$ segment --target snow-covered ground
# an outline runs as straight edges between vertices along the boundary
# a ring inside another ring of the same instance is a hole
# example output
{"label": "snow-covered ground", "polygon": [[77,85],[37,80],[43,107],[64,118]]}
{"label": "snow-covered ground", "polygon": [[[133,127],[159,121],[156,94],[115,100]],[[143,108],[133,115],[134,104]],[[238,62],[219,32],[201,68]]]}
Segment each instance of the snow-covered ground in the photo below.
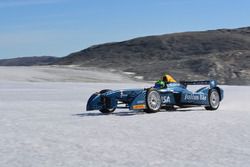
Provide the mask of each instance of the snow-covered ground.
{"label": "snow-covered ground", "polygon": [[[67,82],[48,82],[44,80],[37,82],[28,82],[27,78],[14,81],[7,76],[8,72],[3,76],[0,69],[0,167],[54,167],[58,166],[73,167],[81,166],[88,167],[122,166],[127,167],[143,166],[199,167],[248,167],[250,163],[250,105],[249,101],[250,87],[244,86],[223,86],[225,93],[225,98],[218,111],[207,111],[202,108],[187,109],[173,112],[161,112],[153,114],[147,114],[140,112],[131,112],[127,110],[119,110],[110,115],[102,115],[98,111],[86,112],[85,107],[87,99],[92,93],[105,88],[117,89],[122,88],[128,88],[147,87],[149,84],[131,82],[127,83]],[[109,75],[110,81],[113,75]]]}
{"label": "snow-covered ground", "polygon": [[86,67],[81,67],[75,66],[71,65],[73,66],[42,66],[20,67],[21,66],[13,67],[8,67],[0,66],[0,81],[11,81],[38,82],[91,82],[100,82],[98,81],[107,82],[132,82],[129,78],[125,76],[126,75],[121,76],[118,71],[112,70],[114,69],[106,70],[101,69]]}

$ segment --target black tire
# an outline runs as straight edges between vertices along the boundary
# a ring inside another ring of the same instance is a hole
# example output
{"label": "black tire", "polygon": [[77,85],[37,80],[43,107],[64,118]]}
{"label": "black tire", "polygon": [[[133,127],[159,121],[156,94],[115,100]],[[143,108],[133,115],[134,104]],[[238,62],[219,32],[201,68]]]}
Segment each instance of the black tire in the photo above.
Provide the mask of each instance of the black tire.
{"label": "black tire", "polygon": [[[112,109],[105,108],[103,108],[99,110],[101,113],[105,114],[109,114],[115,111],[116,108],[110,108]],[[98,93],[102,94],[112,90],[108,89],[103,89],[105,90],[102,90]],[[109,103],[107,98],[104,100],[105,102],[104,106],[108,106],[108,102]]]}
{"label": "black tire", "polygon": [[219,92],[215,89],[211,89],[209,92],[208,101],[209,99],[209,106],[205,106],[205,109],[208,110],[217,110],[220,104],[220,96]]}
{"label": "black tire", "polygon": [[161,107],[161,97],[158,91],[154,89],[149,89],[147,92],[146,99],[146,103],[147,109],[144,110],[144,112],[149,113],[155,113],[159,111]]}
{"label": "black tire", "polygon": [[99,92],[100,94],[105,93],[112,90],[109,89],[104,89]]}
{"label": "black tire", "polygon": [[112,108],[114,109],[100,109],[99,111],[104,114],[109,114],[114,112],[116,108]]}

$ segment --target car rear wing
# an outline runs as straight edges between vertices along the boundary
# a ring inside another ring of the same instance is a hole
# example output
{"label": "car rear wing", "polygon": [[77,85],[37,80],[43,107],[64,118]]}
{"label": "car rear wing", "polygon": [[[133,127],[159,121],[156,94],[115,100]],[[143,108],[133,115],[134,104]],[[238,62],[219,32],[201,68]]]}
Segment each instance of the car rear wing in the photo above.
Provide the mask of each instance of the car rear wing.
{"label": "car rear wing", "polygon": [[180,81],[181,84],[186,86],[189,85],[210,85],[211,89],[212,88],[217,86],[217,81],[215,80],[200,80],[198,81]]}

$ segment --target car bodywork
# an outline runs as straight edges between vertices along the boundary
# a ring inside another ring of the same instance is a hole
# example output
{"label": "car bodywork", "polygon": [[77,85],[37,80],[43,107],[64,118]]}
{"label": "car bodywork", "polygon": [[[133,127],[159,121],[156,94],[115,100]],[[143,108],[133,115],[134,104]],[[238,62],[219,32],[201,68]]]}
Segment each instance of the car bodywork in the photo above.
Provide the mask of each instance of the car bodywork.
{"label": "car bodywork", "polygon": [[[89,99],[87,103],[87,111],[93,110],[108,111],[105,113],[113,112],[114,109],[119,108],[127,108],[130,110],[141,110],[155,112],[162,108],[177,107],[183,108],[195,106],[204,106],[205,108],[211,106],[212,99],[211,91],[217,92],[218,100],[216,101],[220,102],[223,99],[224,93],[222,89],[217,86],[217,82],[214,80],[207,81],[182,81],[179,83],[170,83],[164,88],[153,88],[155,87],[139,89],[103,90],[93,94]],[[197,90],[193,92],[187,89],[187,85],[208,85]],[[157,103],[157,99],[160,106],[161,107],[154,110],[150,105],[152,101],[152,105],[153,104]],[[151,97],[155,96],[155,100],[149,99],[149,92],[152,92],[152,89],[154,92]],[[213,108],[210,110],[214,110],[219,107],[217,106]]]}

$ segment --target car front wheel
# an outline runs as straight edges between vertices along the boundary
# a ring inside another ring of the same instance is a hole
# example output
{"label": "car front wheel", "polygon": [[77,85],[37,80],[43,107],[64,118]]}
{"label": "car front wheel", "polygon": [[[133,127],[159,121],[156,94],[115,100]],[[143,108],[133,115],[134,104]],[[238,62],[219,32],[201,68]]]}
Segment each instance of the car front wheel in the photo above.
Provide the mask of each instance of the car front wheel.
{"label": "car front wheel", "polygon": [[157,90],[153,89],[150,89],[147,91],[146,100],[147,109],[143,110],[147,113],[154,113],[159,111],[161,107],[161,98],[160,94]]}

